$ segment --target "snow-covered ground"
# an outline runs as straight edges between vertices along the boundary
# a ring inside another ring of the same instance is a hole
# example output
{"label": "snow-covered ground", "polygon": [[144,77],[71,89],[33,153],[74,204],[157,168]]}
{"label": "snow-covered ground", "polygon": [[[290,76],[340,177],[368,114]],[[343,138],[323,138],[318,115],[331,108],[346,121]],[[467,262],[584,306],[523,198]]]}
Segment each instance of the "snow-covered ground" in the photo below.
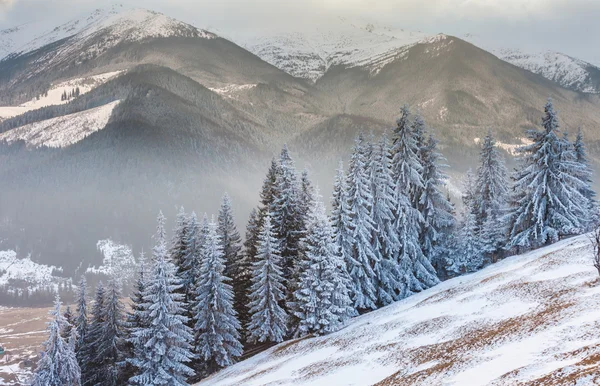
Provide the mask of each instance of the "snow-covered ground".
{"label": "snow-covered ground", "polygon": [[[496,141],[496,146],[504,150],[510,154],[514,156],[517,155],[517,149],[524,146],[528,145],[532,143],[528,138],[522,137],[524,138],[518,138],[519,144],[514,144],[504,143],[500,141]],[[481,138],[474,138],[474,143],[478,145],[481,143]]]}
{"label": "snow-covered ground", "polygon": [[115,101],[96,108],[37,122],[15,128],[4,133],[0,134],[0,141],[5,141],[9,143],[22,140],[29,146],[34,147],[44,146],[57,148],[69,146],[80,141],[89,135],[104,128],[108,122],[113,110],[120,101]]}
{"label": "snow-covered ground", "polygon": [[64,92],[69,93],[78,87],[81,96],[109,80],[121,74],[124,71],[115,71],[82,78],[76,78],[53,85],[49,89],[47,95],[42,95],[38,98],[35,98],[18,106],[0,106],[0,120],[13,117],[24,113],[28,111],[35,110],[47,106],[65,104],[74,99],[60,100]]}
{"label": "snow-covered ground", "polygon": [[62,271],[62,268],[40,264],[32,261],[30,257],[22,258],[18,258],[16,252],[11,250],[0,251],[0,286],[10,285],[15,282],[26,282],[28,290],[34,290],[40,288],[46,288],[57,285],[66,279],[52,275],[55,272]]}
{"label": "snow-covered ground", "polygon": [[353,320],[345,329],[327,336],[286,342],[220,372],[199,385],[383,385],[549,385],[600,385],[600,280],[591,262],[592,250],[587,236],[580,236],[522,255],[508,258],[479,272],[450,280],[424,292]]}

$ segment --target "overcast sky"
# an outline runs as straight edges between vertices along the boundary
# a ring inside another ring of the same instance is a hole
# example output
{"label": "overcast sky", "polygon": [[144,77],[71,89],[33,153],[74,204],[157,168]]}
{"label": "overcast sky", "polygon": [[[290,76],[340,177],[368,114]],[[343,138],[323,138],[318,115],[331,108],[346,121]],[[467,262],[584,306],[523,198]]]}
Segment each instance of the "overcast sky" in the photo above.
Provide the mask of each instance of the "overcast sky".
{"label": "overcast sky", "polygon": [[[597,41],[600,31],[600,0],[289,0],[131,0],[121,2],[127,6],[137,6],[159,11],[171,16],[204,28],[209,27],[233,35],[246,31],[257,33],[268,27],[280,29],[290,25],[312,22],[316,19],[323,23],[330,16],[355,17],[396,27],[433,33],[441,32],[461,37],[468,33],[479,35],[487,41],[496,43],[499,47],[515,47],[530,50],[556,50],[600,65],[600,46]],[[106,6],[109,2],[86,0],[0,0],[0,29],[32,21],[44,21],[59,24],[92,9]]]}

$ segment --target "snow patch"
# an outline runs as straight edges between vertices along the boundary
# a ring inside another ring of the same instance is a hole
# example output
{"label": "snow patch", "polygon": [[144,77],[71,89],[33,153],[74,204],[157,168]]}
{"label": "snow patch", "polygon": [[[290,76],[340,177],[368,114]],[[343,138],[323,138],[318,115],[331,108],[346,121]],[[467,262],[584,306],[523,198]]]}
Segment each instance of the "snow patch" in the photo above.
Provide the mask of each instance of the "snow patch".
{"label": "snow patch", "polygon": [[33,290],[52,286],[56,289],[59,282],[65,281],[66,279],[54,276],[52,272],[62,272],[62,268],[40,264],[32,261],[30,256],[22,259],[17,258],[16,252],[12,250],[0,251],[0,286],[7,286],[10,291],[16,291],[21,288],[20,282],[24,282],[29,290]]}
{"label": "snow patch", "polygon": [[10,143],[22,140],[29,146],[34,147],[44,146],[58,148],[66,147],[74,144],[82,140],[89,135],[104,128],[108,122],[114,108],[118,105],[120,101],[115,101],[105,105],[85,111],[58,117],[33,123],[23,126],[15,128],[4,133],[0,134],[0,141],[5,141]]}
{"label": "snow patch", "polygon": [[224,96],[228,98],[235,99],[237,94],[244,91],[250,90],[256,87],[258,84],[230,84],[220,88],[208,88],[212,91],[220,95]]}
{"label": "snow patch", "polygon": [[134,278],[136,271],[136,261],[130,246],[116,243],[109,239],[97,241],[97,248],[103,255],[103,259],[102,263],[99,267],[94,266],[87,269],[85,273],[102,274],[113,278],[121,285],[126,285]]}
{"label": "snow patch", "polygon": [[[500,141],[496,141],[496,146],[504,150],[510,154],[514,156],[518,155],[518,149],[524,146],[532,144],[531,140],[525,137],[517,138],[517,140],[521,143],[517,144],[512,144],[504,143]],[[482,138],[474,138],[474,143],[478,145],[481,144]]]}

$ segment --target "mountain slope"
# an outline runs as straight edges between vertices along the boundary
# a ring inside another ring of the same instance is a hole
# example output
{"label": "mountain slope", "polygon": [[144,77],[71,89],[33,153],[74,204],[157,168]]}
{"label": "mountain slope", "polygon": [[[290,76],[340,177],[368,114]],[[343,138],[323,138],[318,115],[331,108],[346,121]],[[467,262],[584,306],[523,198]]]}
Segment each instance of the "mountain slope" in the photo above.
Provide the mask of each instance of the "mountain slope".
{"label": "mountain slope", "polygon": [[600,284],[597,273],[591,264],[591,246],[586,236],[579,236],[524,255],[511,257],[477,273],[453,279],[402,301],[355,319],[344,329],[328,336],[285,342],[251,358],[221,371],[199,385],[340,385],[492,385],[562,385],[573,384],[590,386],[600,382]]}

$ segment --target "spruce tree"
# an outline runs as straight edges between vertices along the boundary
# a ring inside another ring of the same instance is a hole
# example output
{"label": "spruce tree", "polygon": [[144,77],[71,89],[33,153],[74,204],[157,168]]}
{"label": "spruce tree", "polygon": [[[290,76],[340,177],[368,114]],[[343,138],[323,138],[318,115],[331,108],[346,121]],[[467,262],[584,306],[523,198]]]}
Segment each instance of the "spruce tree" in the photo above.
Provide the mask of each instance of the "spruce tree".
{"label": "spruce tree", "polygon": [[65,341],[69,341],[72,335],[72,330],[76,324],[75,317],[70,308],[70,306],[67,306],[64,313],[63,314],[63,318],[65,319],[65,323],[62,330],[61,331],[61,335]]}
{"label": "spruce tree", "polygon": [[579,177],[584,183],[584,185],[580,190],[581,194],[588,200],[588,210],[587,229],[591,229],[599,224],[600,215],[595,197],[596,195],[592,187],[592,179],[591,181],[592,170],[589,164],[585,143],[584,143],[582,131],[579,129],[575,140],[573,146],[575,161],[581,165]]}
{"label": "spruce tree", "polygon": [[125,341],[126,335],[124,323],[124,306],[121,301],[121,293],[117,283],[113,278],[108,283],[105,293],[99,332],[93,345],[95,354],[92,360],[98,368],[95,380],[96,385],[116,386],[124,383],[127,380],[120,378],[119,367],[124,359]]}
{"label": "spruce tree", "polygon": [[355,146],[350,163],[347,179],[348,221],[348,231],[352,242],[348,257],[350,264],[348,270],[354,285],[352,292],[354,309],[363,311],[376,309],[377,298],[376,275],[373,268],[378,262],[378,257],[373,248],[371,241],[375,228],[371,214],[371,205],[373,201],[370,181],[365,168],[365,144],[364,137],[361,133],[355,141]]}
{"label": "spruce tree", "polygon": [[77,341],[75,347],[78,362],[82,374],[86,372],[87,363],[85,355],[87,351],[86,344],[89,341],[87,337],[89,328],[88,323],[87,294],[87,283],[84,275],[82,276],[78,287],[76,303],[76,317],[74,326],[77,333]]}
{"label": "spruce tree", "polygon": [[236,359],[242,355],[242,346],[239,340],[240,325],[233,307],[233,291],[229,278],[224,275],[225,266],[224,255],[220,239],[217,233],[217,225],[212,221],[208,227],[208,232],[202,251],[201,271],[196,287],[195,318],[197,322],[195,327],[196,335],[196,351],[205,363],[207,371],[211,373],[234,363]]}
{"label": "spruce tree", "polygon": [[61,303],[57,294],[54,307],[49,313],[54,318],[47,324],[48,338],[44,344],[44,349],[38,362],[37,367],[34,373],[32,384],[34,386],[77,386],[81,385],[81,377],[80,370],[73,347],[74,342],[70,343],[61,336],[60,332],[64,330],[67,322],[61,314]]}
{"label": "spruce tree", "polygon": [[164,226],[165,219],[161,212],[158,217],[158,224],[155,239],[156,244],[153,250],[154,261],[147,281],[144,287],[143,298],[144,302],[142,306],[145,310],[142,316],[147,317],[146,325],[134,331],[132,339],[138,355],[131,363],[137,368],[137,374],[129,380],[130,384],[137,385],[171,385],[176,386],[187,385],[186,379],[194,374],[193,370],[185,364],[192,360],[193,356],[190,343],[193,339],[192,330],[186,326],[187,318],[183,315],[185,311],[183,307],[183,294],[179,291],[182,285],[176,274],[177,269],[167,256]]}
{"label": "spruce tree", "polygon": [[341,270],[342,265],[336,249],[330,222],[325,213],[325,208],[321,202],[317,202],[311,213],[304,242],[306,246],[306,269],[302,272],[298,288],[294,294],[297,312],[296,316],[300,319],[298,335],[302,336],[309,334],[321,335],[336,331],[340,328],[353,313],[352,302],[349,295],[348,287],[350,279],[345,270]]}
{"label": "spruce tree", "polygon": [[[170,258],[177,268],[177,275],[182,281],[185,270],[186,272],[185,266],[188,249],[189,223],[189,219],[183,207],[181,207],[176,218],[176,225],[173,231],[173,234],[169,251]],[[185,292],[185,288],[181,288],[182,293]]]}
{"label": "spruce tree", "polygon": [[396,187],[395,196],[395,206],[396,220],[395,225],[401,247],[397,259],[402,276],[400,281],[401,287],[397,297],[401,299],[439,283],[436,273],[429,259],[424,255],[420,245],[419,238],[421,229],[420,225],[424,220],[419,211],[414,207],[412,198],[424,187],[422,178],[423,168],[418,156],[419,151],[414,132],[411,126],[410,111],[406,105],[401,109],[401,115],[393,132],[392,159],[392,173]]}
{"label": "spruce tree", "polygon": [[272,228],[270,215],[266,215],[257,240],[257,252],[256,259],[252,266],[252,284],[249,297],[250,301],[249,306],[250,322],[248,326],[248,338],[250,342],[265,342],[278,343],[284,340],[287,329],[287,314],[281,306],[285,297],[285,290],[283,272],[281,266],[281,258],[278,248],[278,243]]}
{"label": "spruce tree", "polygon": [[101,383],[103,377],[102,370],[102,364],[96,361],[96,343],[102,339],[104,318],[105,299],[106,295],[103,283],[99,282],[97,285],[91,311],[88,332],[83,346],[80,350],[82,358],[82,362],[85,363],[81,376],[83,385],[95,385]]}
{"label": "spruce tree", "polygon": [[[352,233],[350,227],[350,214],[348,196],[348,191],[342,162],[340,162],[339,167],[336,173],[331,201],[331,222],[333,229],[335,243],[338,255],[348,270],[353,266],[354,262],[352,258]],[[351,297],[355,289],[352,285],[350,289]]]}
{"label": "spruce tree", "polygon": [[371,215],[374,225],[372,237],[373,249],[378,256],[374,268],[377,280],[377,293],[378,305],[384,306],[393,302],[400,288],[399,280],[401,276],[396,260],[400,245],[394,226],[395,215],[394,210],[394,198],[395,188],[390,167],[391,155],[387,139],[384,135],[379,143],[373,147],[370,166],[371,170],[371,186],[372,192]]}
{"label": "spruce tree", "polygon": [[453,255],[453,263],[450,269],[455,275],[459,275],[479,270],[483,265],[483,248],[480,237],[480,231],[477,222],[477,215],[479,206],[476,183],[472,172],[469,168],[464,182],[463,205],[463,222],[459,234],[458,248]]}
{"label": "spruce tree", "polygon": [[218,217],[218,226],[217,231],[224,255],[225,263],[224,275],[231,279],[234,296],[234,306],[241,326],[243,326],[242,322],[247,320],[248,307],[247,304],[247,280],[249,280],[249,272],[250,268],[241,250],[241,238],[235,224],[230,197],[226,193],[223,198]]}
{"label": "spruce tree", "polygon": [[[299,256],[299,241],[302,236],[302,228],[303,220],[300,205],[299,187],[296,169],[293,161],[286,146],[285,145],[280,154],[271,215],[272,224],[280,243],[280,250],[282,258],[282,266],[284,277],[288,280],[292,279],[293,272]],[[291,294],[291,288],[288,288],[288,299]]]}
{"label": "spruce tree", "polygon": [[526,249],[539,247],[556,241],[562,236],[581,232],[585,227],[585,223],[588,201],[581,192],[586,184],[581,178],[583,165],[563,155],[566,150],[565,142],[558,134],[559,127],[558,118],[550,99],[545,106],[545,113],[542,119],[542,131],[530,130],[527,134],[532,143],[519,150],[524,155],[519,169],[514,176],[515,182],[513,189],[512,207],[508,216],[509,232],[509,247],[525,248]]}
{"label": "spruce tree", "polygon": [[419,240],[423,253],[430,262],[439,261],[439,255],[447,254],[449,247],[446,243],[455,225],[454,208],[448,197],[441,189],[445,186],[447,177],[441,168],[446,167],[444,158],[437,150],[438,141],[430,134],[419,150],[420,160],[423,167],[422,172],[423,187],[417,201],[417,208],[423,220],[421,224]]}
{"label": "spruce tree", "polygon": [[253,263],[256,261],[258,239],[260,230],[259,225],[259,213],[257,209],[252,208],[246,228],[243,252],[243,265],[246,269],[240,281],[237,285],[241,288],[242,297],[236,298],[242,300],[245,305],[234,304],[234,308],[238,313],[238,319],[240,323],[243,341],[247,341],[248,335],[248,325],[250,321],[249,308],[249,297],[252,278]]}
{"label": "spruce tree", "polygon": [[136,347],[135,342],[134,335],[137,330],[148,327],[148,319],[149,317],[147,307],[143,297],[145,292],[146,283],[148,279],[148,275],[145,256],[142,251],[139,260],[139,266],[136,281],[130,297],[130,302],[131,306],[126,316],[125,326],[127,339],[125,346],[124,355],[125,359],[121,364],[123,379],[128,380],[138,374],[137,368],[132,364],[134,360],[143,358],[143,347]]}

